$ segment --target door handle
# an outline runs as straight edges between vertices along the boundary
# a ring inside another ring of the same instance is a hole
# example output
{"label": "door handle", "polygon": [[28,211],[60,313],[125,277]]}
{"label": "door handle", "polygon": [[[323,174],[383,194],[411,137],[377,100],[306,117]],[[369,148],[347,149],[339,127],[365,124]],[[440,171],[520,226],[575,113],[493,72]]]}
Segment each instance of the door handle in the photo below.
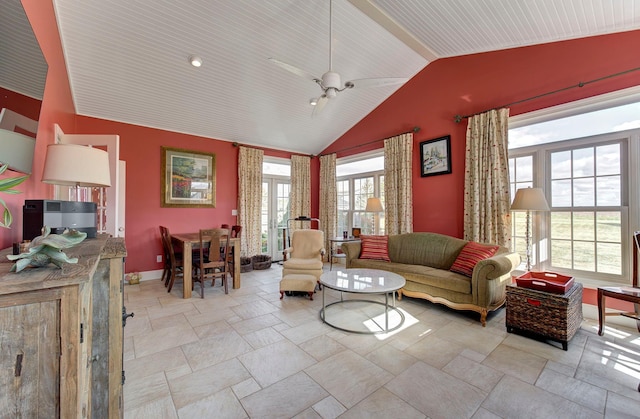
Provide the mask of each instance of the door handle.
{"label": "door handle", "polygon": [[126,313],[126,309],[123,305],[122,312],[122,319],[123,327],[127,326],[126,325],[126,321],[128,317],[134,317],[134,313],[133,312],[129,313]]}

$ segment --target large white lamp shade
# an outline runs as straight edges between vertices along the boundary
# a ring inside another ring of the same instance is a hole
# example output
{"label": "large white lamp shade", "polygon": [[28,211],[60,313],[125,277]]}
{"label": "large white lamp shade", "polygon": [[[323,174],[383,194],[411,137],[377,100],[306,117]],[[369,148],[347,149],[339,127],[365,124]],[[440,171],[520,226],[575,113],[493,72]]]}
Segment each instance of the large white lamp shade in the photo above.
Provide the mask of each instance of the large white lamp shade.
{"label": "large white lamp shade", "polygon": [[383,212],[384,210],[380,200],[380,198],[374,197],[367,199],[367,202],[365,210],[367,212]]}
{"label": "large white lamp shade", "polygon": [[545,211],[549,211],[550,209],[543,192],[541,188],[522,188],[517,190],[511,206],[511,210]]}
{"label": "large white lamp shade", "polygon": [[87,146],[72,144],[53,144],[48,145],[42,180],[42,182],[52,184],[69,186],[96,187],[107,187],[111,186],[109,163],[109,157],[107,152],[100,149]]}

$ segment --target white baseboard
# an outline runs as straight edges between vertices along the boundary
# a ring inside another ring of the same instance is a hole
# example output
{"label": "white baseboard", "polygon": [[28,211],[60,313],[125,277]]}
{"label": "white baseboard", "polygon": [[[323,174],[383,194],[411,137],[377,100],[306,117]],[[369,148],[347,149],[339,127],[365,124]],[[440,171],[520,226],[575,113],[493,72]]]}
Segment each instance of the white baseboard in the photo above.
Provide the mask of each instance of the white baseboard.
{"label": "white baseboard", "polygon": [[[141,281],[157,280],[161,278],[162,276],[163,271],[161,268],[160,270],[146,271],[140,272],[141,276],[142,276],[140,280]],[[125,281],[126,279],[126,275],[127,275],[132,272],[127,272],[125,275]]]}

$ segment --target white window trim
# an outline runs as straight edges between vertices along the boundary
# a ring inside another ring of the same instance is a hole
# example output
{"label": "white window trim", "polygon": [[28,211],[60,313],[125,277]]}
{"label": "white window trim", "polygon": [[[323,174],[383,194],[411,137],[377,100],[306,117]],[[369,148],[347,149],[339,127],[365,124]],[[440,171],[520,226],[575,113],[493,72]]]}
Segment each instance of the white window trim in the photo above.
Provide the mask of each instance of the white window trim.
{"label": "white window trim", "polygon": [[348,156],[342,157],[336,159],[336,165],[338,165],[350,163],[377,157],[384,157],[384,149],[377,149],[361,153]]}
{"label": "white window trim", "polygon": [[525,126],[585,113],[624,105],[636,102],[640,102],[640,86],[636,86],[629,88],[620,90],[601,95],[575,101],[514,116],[509,118],[509,129],[519,128]]}
{"label": "white window trim", "polygon": [[[628,104],[640,101],[640,85],[625,89],[519,115],[509,117],[509,128],[512,129],[556,119]],[[595,135],[584,139],[585,144],[595,137],[627,138],[628,144],[626,163],[628,168],[628,187],[626,192],[628,196],[627,218],[628,222],[623,239],[630,250],[627,255],[623,255],[623,276],[630,278],[632,259],[630,251],[634,251],[631,245],[631,238],[632,232],[640,230],[640,167],[640,128]],[[533,149],[540,155],[536,156],[541,162],[545,162],[545,157],[539,149],[543,147],[547,150],[561,146],[562,142],[576,140],[566,140],[556,143],[551,143],[538,146],[530,146],[509,150],[509,157],[516,157],[522,154],[531,153]],[[616,286],[621,284],[592,278],[579,278],[588,287],[596,287],[610,285]],[[542,185],[546,168],[541,166],[542,170],[534,175],[534,184]],[[538,231],[541,237],[548,237],[548,231]],[[540,223],[546,229],[546,222]],[[548,190],[546,183],[544,188]],[[546,257],[541,254],[541,258]]]}

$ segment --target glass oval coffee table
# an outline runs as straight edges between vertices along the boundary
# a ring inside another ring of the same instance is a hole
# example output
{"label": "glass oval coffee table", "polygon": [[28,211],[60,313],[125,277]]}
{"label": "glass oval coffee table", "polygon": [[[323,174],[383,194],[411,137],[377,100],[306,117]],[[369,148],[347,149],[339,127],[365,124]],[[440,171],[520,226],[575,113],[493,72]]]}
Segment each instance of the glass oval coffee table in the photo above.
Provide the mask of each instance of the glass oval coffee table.
{"label": "glass oval coffee table", "polygon": [[[402,276],[391,272],[373,269],[357,269],[347,269],[325,272],[320,276],[320,283],[324,286],[322,298],[322,309],[319,314],[323,322],[337,329],[354,333],[369,334],[388,333],[401,327],[404,322],[404,314],[395,307],[395,292],[404,286],[406,282]],[[367,299],[343,299],[343,293],[356,294],[373,294],[384,295],[384,302]],[[326,305],[325,299],[326,287],[340,292],[340,300]],[[337,324],[340,319],[344,322],[349,317],[354,317],[354,322],[359,322],[365,324],[366,330],[359,330],[346,324]],[[380,324],[382,320],[380,315],[371,310],[371,306],[384,305],[384,325]],[[346,305],[363,305],[365,310],[347,310]],[[389,316],[391,310],[396,323],[389,327]],[[366,319],[361,321],[356,319],[357,315],[365,315]],[[389,305],[389,298],[390,294],[392,298],[392,306]]]}

